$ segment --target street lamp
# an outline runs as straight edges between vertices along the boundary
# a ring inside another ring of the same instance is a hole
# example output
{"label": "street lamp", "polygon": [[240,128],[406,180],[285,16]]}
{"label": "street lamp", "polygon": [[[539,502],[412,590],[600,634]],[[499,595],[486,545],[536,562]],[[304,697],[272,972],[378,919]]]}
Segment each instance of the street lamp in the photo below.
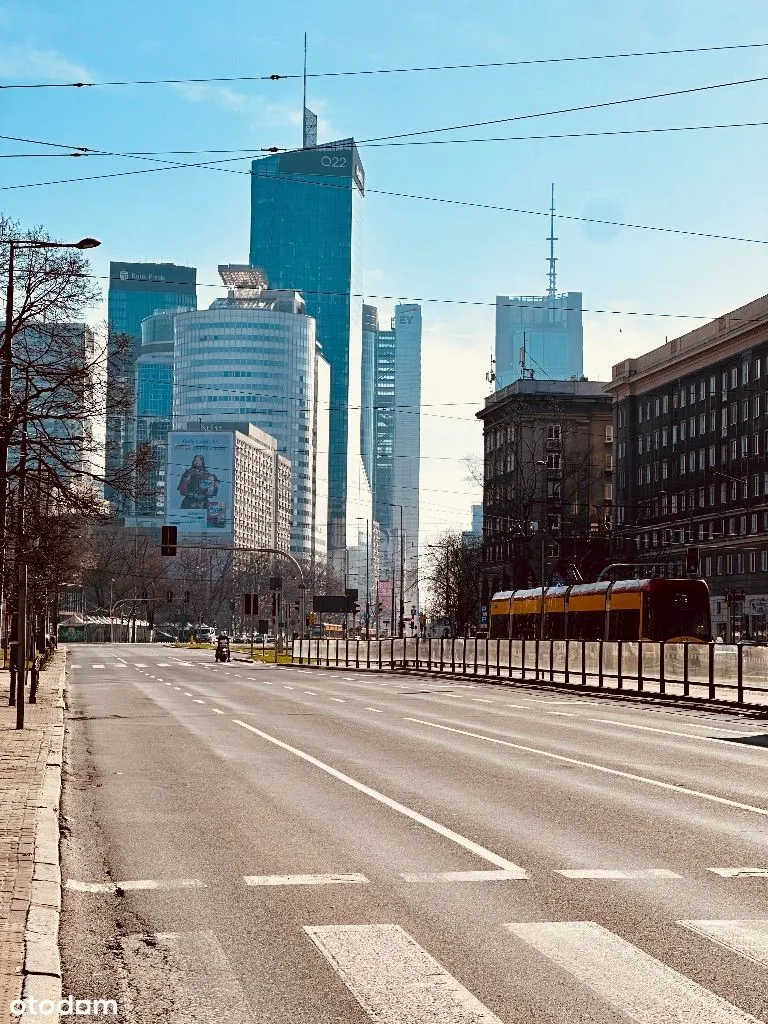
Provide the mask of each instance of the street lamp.
{"label": "street lamp", "polygon": [[[13,358],[12,346],[14,295],[14,271],[15,253],[18,248],[40,249],[71,248],[82,250],[98,247],[101,243],[93,238],[87,237],[73,243],[66,243],[32,239],[0,239],[0,243],[9,245],[8,279],[6,293],[6,313],[2,347],[0,351],[0,424],[2,432],[0,439],[0,533],[2,540],[0,555],[0,586],[5,586],[5,556],[7,537],[6,523],[8,496],[8,477],[7,466],[10,441],[10,408]],[[16,729],[22,729],[24,724],[24,692],[26,668],[26,572],[23,555],[23,508],[21,504],[24,492],[24,454],[20,462],[19,499],[17,561],[17,589],[19,597],[16,662],[17,668]]]}

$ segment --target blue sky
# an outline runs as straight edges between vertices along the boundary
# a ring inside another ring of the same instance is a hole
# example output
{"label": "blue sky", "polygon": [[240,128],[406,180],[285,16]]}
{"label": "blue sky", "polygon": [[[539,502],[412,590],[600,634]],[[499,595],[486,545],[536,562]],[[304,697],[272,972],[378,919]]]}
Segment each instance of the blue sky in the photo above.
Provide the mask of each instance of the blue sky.
{"label": "blue sky", "polygon": [[[231,0],[223,7],[199,1],[106,5],[89,0],[3,4],[0,0],[0,83],[300,73],[303,31],[309,34],[310,72],[498,61],[768,42],[768,10],[762,0],[551,1],[547,6],[496,0],[313,4],[294,1],[287,9]],[[695,132],[441,145],[361,147],[369,189],[545,211],[553,180],[560,213],[768,240],[768,128],[754,127]],[[472,413],[482,405],[492,343],[495,294],[540,294],[546,286],[547,219],[368,193],[366,204],[366,291],[371,295],[468,300],[482,305],[424,303],[422,516],[425,538],[443,527],[466,527],[478,489],[466,481],[461,458],[480,451],[480,429]],[[320,113],[320,140],[348,136],[362,139],[768,75],[768,47],[759,49],[455,71],[310,79],[308,104]],[[66,239],[94,234],[104,243],[92,259],[96,273],[106,274],[109,260],[168,260],[197,266],[203,283],[217,282],[217,264],[247,260],[249,207],[247,175],[194,168],[15,190],[6,186],[152,167],[138,159],[43,157],[0,160],[0,210]],[[0,91],[2,134],[114,151],[286,147],[300,144],[301,83],[292,81],[62,90]],[[585,309],[714,316],[766,292],[768,246],[558,221],[558,287],[583,291]],[[657,128],[768,119],[768,82],[439,135],[445,139]],[[585,313],[585,372],[592,378],[608,378],[612,364],[693,328],[702,320],[589,313]],[[46,152],[32,145],[0,140],[0,153]],[[220,293],[203,287],[200,304]],[[372,298],[386,316],[392,304]],[[246,161],[223,166],[243,171]]]}

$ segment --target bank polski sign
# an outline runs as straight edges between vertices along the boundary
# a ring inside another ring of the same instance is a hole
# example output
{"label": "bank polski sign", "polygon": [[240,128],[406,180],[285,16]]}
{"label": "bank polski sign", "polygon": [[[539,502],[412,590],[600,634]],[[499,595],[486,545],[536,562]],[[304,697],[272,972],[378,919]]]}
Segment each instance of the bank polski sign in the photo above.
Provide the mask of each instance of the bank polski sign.
{"label": "bank polski sign", "polygon": [[175,431],[170,433],[168,446],[166,522],[170,525],[175,525],[180,533],[231,536],[233,531],[234,467],[233,435],[225,431]]}

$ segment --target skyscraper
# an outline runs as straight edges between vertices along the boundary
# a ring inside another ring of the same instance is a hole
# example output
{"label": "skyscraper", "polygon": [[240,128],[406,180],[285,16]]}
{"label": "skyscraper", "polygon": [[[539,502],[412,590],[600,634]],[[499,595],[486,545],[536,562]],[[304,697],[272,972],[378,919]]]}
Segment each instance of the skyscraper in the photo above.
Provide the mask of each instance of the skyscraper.
{"label": "skyscraper", "polygon": [[371,485],[361,457],[362,259],[361,236],[364,195],[364,170],[353,139],[347,139],[312,148],[263,158],[252,163],[250,264],[264,268],[271,288],[299,290],[306,301],[307,313],[316,320],[318,340],[331,369],[331,410],[328,464],[329,496],[329,556],[336,572],[360,577],[343,552],[357,547],[371,513]]}
{"label": "skyscraper", "polygon": [[[196,309],[196,268],[168,264],[111,262],[108,295],[108,321],[110,333],[106,404],[106,470],[108,479],[124,465],[131,449],[134,429],[130,417],[123,408],[122,395],[132,390],[133,364],[141,348],[141,322],[158,310],[179,308]],[[114,488],[106,486],[104,496],[122,511],[125,507],[125,500]],[[118,335],[128,335],[134,342],[119,362],[115,355],[120,347],[117,341]]]}
{"label": "skyscraper", "polygon": [[165,477],[168,433],[172,428],[172,403],[175,311],[163,309],[144,319],[141,324],[141,347],[134,366],[133,448],[145,447],[146,463],[139,475],[135,504],[136,516],[162,517],[165,513]]}
{"label": "skyscraper", "polygon": [[[421,354],[422,319],[420,306],[415,304],[396,305],[389,330],[377,329],[374,357],[374,516],[382,529],[381,564],[384,578],[399,577],[401,548],[405,563],[404,583],[406,614],[413,605],[418,606],[417,578],[419,531]],[[400,535],[401,511],[403,531]]]}
{"label": "skyscraper", "polygon": [[326,553],[327,510],[327,429],[329,394],[327,364],[316,344],[314,320],[306,314],[303,298],[291,289],[269,289],[262,270],[248,266],[229,265],[218,268],[229,291],[228,297],[215,300],[209,309],[179,313],[175,318],[173,421],[176,429],[185,429],[192,421],[202,428],[211,423],[238,424],[242,432],[250,422],[277,439],[279,453],[292,461],[292,506],[291,553],[309,561]]}

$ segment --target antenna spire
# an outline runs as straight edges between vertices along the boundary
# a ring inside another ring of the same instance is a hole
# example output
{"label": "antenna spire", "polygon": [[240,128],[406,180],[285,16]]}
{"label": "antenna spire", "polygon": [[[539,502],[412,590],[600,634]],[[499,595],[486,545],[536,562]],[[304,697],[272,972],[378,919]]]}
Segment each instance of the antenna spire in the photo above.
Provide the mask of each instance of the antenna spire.
{"label": "antenna spire", "polygon": [[547,239],[550,244],[548,283],[548,296],[553,299],[556,295],[556,265],[557,259],[554,254],[554,243],[558,240],[554,233],[554,221],[555,217],[554,196],[554,183],[551,183],[550,229],[550,233]]}
{"label": "antenna spire", "polygon": [[303,148],[307,148],[307,126],[306,122],[307,104],[307,34],[305,31],[304,36],[304,48],[303,71],[303,91],[302,114],[302,121],[303,131],[302,144]]}

